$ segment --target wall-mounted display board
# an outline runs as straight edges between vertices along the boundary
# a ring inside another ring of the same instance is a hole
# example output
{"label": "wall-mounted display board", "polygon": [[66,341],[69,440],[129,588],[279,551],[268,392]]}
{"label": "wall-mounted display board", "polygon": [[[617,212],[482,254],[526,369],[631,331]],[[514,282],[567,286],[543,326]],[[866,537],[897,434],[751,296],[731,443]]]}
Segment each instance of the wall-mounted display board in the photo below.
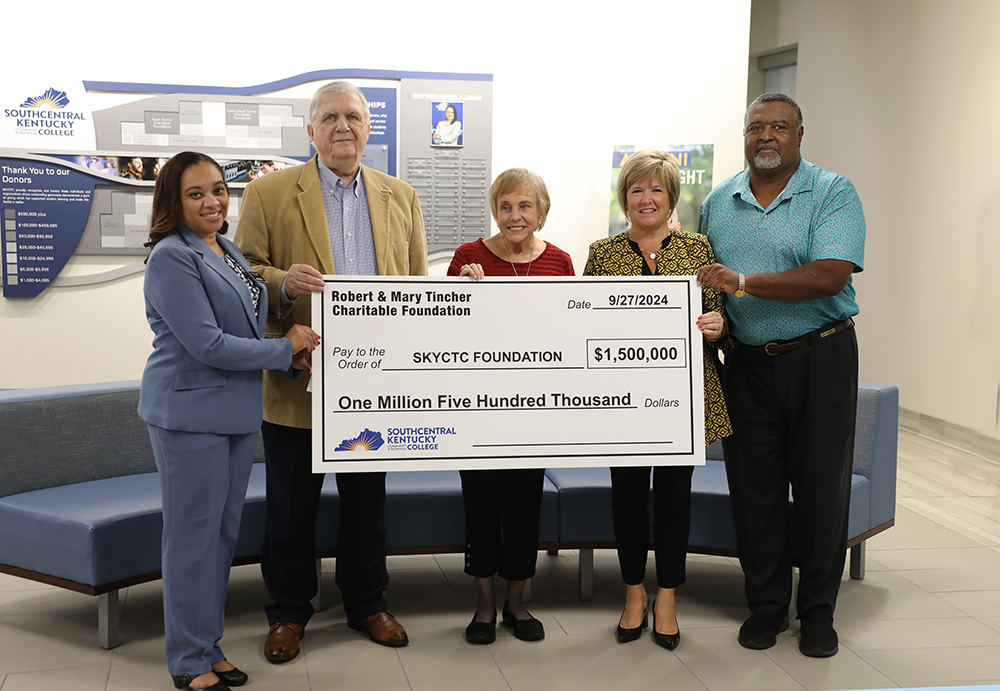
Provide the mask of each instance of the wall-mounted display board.
{"label": "wall-mounted display board", "polygon": [[[310,98],[317,88],[330,80],[345,79],[357,84],[370,104],[372,131],[362,159],[363,164],[409,182],[420,196],[431,256],[449,256],[458,245],[487,234],[490,216],[486,200],[492,156],[492,75],[401,72],[380,70],[323,70],[246,88],[88,81],[66,84],[43,82],[0,86],[0,214],[3,236],[3,297],[35,297],[50,285],[95,283],[142,270],[153,190],[159,169],[175,153],[191,149],[212,155],[223,168],[232,193],[228,221],[235,229],[243,187],[262,174],[307,161],[315,152],[306,130]],[[70,280],[57,278],[73,254],[136,256],[132,268]]]}

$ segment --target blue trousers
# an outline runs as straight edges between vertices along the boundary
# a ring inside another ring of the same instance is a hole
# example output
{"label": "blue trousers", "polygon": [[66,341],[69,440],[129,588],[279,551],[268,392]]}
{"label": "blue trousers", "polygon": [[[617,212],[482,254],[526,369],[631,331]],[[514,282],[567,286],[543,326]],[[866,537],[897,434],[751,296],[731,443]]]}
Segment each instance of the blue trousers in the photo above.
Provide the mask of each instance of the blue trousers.
{"label": "blue trousers", "polygon": [[188,674],[195,676],[209,672],[212,665],[225,659],[219,644],[224,628],[225,603],[231,566],[256,445],[256,433],[237,435],[220,435],[174,431],[147,425],[160,478],[163,510],[162,562],[166,655],[169,673],[176,675]]}

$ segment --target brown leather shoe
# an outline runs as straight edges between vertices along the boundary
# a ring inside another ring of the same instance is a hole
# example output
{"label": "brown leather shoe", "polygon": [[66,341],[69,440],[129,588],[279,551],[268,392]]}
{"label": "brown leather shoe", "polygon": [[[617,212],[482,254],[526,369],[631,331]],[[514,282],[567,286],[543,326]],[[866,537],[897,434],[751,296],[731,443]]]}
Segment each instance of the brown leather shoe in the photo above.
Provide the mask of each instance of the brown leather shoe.
{"label": "brown leather shoe", "polygon": [[290,661],[298,655],[300,646],[300,641],[304,636],[304,627],[293,623],[274,623],[269,629],[264,648],[265,659],[274,664]]}
{"label": "brown leather shoe", "polygon": [[401,647],[408,644],[408,638],[404,628],[393,616],[387,609],[357,621],[348,621],[348,626],[352,629],[359,631],[366,631],[373,642],[392,647]]}

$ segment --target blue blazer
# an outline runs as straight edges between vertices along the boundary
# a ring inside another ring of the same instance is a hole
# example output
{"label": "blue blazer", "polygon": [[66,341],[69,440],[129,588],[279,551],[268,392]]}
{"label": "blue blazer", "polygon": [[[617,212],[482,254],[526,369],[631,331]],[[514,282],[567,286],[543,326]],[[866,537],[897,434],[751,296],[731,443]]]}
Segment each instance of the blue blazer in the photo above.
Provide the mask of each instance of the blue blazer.
{"label": "blue blazer", "polygon": [[[194,232],[179,224],[177,231],[157,242],[148,258],[144,284],[146,317],[154,333],[153,349],[143,373],[138,413],[147,423],[169,430],[223,434],[247,434],[260,429],[263,412],[262,369],[291,370],[292,346],[287,338],[264,338],[268,303],[265,283],[260,282],[259,313],[255,316],[250,291],[240,277]],[[247,271],[251,270],[238,247],[220,235],[217,242]]]}

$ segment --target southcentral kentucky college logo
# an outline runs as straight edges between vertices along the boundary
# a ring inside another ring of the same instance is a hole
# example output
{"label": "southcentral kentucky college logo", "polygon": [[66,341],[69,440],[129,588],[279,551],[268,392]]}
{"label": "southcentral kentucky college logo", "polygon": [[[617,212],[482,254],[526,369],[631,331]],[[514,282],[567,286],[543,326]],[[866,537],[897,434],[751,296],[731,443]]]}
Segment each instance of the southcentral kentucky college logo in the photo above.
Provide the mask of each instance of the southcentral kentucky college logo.
{"label": "southcentral kentucky college logo", "polygon": [[23,108],[40,108],[63,109],[70,102],[66,93],[50,87],[46,92],[39,96],[26,98],[24,102],[19,105]]}
{"label": "southcentral kentucky college logo", "polygon": [[40,95],[27,97],[18,108],[4,109],[5,118],[13,119],[14,133],[20,135],[39,135],[51,137],[76,137],[75,125],[79,122],[87,119],[85,113],[65,110],[70,101],[65,91],[50,88]]}
{"label": "southcentral kentucky college logo", "polygon": [[366,428],[359,436],[353,439],[345,439],[334,451],[373,451],[379,449],[384,443],[381,433],[372,431]]}

